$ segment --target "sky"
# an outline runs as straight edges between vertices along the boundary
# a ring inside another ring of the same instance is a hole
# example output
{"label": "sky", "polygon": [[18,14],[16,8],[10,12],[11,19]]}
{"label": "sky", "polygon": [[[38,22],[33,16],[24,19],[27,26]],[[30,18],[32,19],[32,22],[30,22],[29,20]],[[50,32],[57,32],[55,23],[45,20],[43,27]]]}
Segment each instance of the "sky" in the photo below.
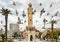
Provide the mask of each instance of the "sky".
{"label": "sky", "polygon": [[[46,23],[46,25],[45,28],[51,28],[51,26],[50,26],[51,24],[49,23],[51,19],[51,17],[56,14],[55,13],[58,11],[59,11],[59,12],[57,16],[53,17],[54,20],[59,20],[59,21],[57,21],[57,23],[56,24],[54,24],[54,28],[60,28],[60,0],[0,0],[0,10],[2,7],[7,8],[12,11],[11,12],[12,14],[10,14],[8,15],[8,30],[9,30],[9,27],[10,25],[9,24],[11,24],[11,23],[17,23],[18,20],[17,20],[17,18],[19,16],[21,21],[23,24],[19,24],[21,30],[23,30],[26,29],[26,26],[28,26],[28,14],[27,14],[28,12],[27,12],[28,5],[29,3],[32,3],[33,10],[36,10],[36,12],[33,14],[33,26],[35,26],[36,27],[36,29],[40,30],[41,31],[45,30],[41,28],[44,26],[43,23],[43,19],[46,18],[46,20],[48,20],[48,22]],[[0,13],[0,28],[3,28],[4,29],[3,25],[5,25],[5,19],[4,16]],[[44,8],[46,12],[45,13],[44,12],[40,19],[40,14],[41,12],[40,12]],[[23,11],[25,12],[26,16],[25,18],[23,18],[22,13]],[[16,16],[16,13],[15,10],[17,10],[19,14],[18,14],[18,16]],[[13,5],[13,2],[15,2],[16,3],[16,6]],[[50,8],[50,4],[52,4],[52,7]],[[42,3],[42,6],[40,6],[40,3]],[[49,15],[47,16],[47,13],[49,12]],[[3,23],[1,24],[1,21],[3,21]],[[23,22],[26,20],[26,23]],[[36,22],[36,21],[38,21]],[[47,23],[48,23],[48,24]],[[22,28],[22,29],[21,28]]]}

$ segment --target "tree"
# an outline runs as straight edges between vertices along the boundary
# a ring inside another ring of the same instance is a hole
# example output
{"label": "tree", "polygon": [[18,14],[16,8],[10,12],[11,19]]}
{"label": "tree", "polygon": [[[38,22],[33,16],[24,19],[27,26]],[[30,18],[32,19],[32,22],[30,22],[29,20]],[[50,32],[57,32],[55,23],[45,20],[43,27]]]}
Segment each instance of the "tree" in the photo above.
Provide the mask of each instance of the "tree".
{"label": "tree", "polygon": [[2,42],[4,42],[5,35],[4,34],[0,34],[0,35],[2,38]]}
{"label": "tree", "polygon": [[46,36],[48,42],[48,38],[51,38],[51,33],[52,35],[51,31],[48,30]]}
{"label": "tree", "polygon": [[16,32],[14,32],[12,36],[13,38],[20,37],[20,35]]}
{"label": "tree", "polygon": [[52,34],[52,42],[53,42],[53,32],[54,24],[57,23],[55,20],[51,20],[51,24]]}
{"label": "tree", "polygon": [[39,38],[41,39],[42,32],[39,32]]}
{"label": "tree", "polygon": [[0,13],[3,13],[1,14],[5,16],[5,39],[7,42],[7,24],[8,20],[7,22],[8,18],[8,13],[9,15],[11,11],[7,9],[2,8]]}
{"label": "tree", "polygon": [[58,42],[58,33],[56,32],[52,35],[54,35],[53,38],[57,40],[55,41]]}

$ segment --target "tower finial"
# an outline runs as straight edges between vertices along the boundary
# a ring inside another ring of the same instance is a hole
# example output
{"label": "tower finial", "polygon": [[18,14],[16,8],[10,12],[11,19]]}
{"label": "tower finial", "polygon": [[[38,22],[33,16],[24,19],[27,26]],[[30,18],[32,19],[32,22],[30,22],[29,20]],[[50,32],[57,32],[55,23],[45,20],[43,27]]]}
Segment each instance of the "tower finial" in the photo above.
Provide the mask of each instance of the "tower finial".
{"label": "tower finial", "polygon": [[32,7],[32,4],[31,3],[27,4],[30,6],[28,7]]}

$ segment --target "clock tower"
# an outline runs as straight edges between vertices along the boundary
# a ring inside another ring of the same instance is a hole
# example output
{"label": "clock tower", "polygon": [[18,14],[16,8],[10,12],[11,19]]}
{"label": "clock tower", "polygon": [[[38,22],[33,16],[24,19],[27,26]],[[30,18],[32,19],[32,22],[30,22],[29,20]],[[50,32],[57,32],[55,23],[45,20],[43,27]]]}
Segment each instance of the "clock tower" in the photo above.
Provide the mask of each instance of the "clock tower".
{"label": "clock tower", "polygon": [[28,26],[31,27],[33,26],[33,23],[32,18],[33,20],[32,15],[33,11],[32,4],[30,2],[28,5]]}

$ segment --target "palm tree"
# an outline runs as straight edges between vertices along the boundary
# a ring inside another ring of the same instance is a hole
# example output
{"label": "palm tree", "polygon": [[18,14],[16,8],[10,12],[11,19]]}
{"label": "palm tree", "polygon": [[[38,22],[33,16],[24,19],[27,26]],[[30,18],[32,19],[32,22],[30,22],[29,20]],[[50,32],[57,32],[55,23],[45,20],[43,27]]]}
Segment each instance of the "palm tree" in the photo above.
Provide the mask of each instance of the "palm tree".
{"label": "palm tree", "polygon": [[10,10],[2,8],[0,13],[3,13],[1,14],[5,16],[5,38],[7,42],[7,24],[8,20],[7,22],[8,18],[8,14],[10,14]]}
{"label": "palm tree", "polygon": [[52,42],[53,42],[53,32],[54,24],[57,23],[55,20],[51,20],[51,24],[52,34]]}

